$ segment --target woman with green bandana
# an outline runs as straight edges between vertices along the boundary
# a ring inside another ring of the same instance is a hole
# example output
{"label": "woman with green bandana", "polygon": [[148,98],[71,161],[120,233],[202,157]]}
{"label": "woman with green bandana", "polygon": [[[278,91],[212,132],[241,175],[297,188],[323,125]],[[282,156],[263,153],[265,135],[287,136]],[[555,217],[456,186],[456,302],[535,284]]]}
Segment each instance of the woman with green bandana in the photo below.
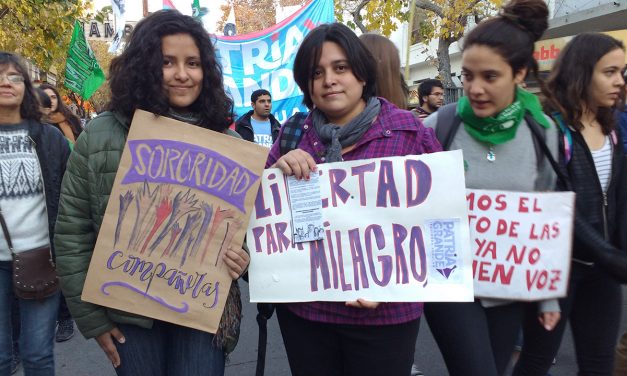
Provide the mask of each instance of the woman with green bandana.
{"label": "woman with green bandana", "polygon": [[[513,0],[504,7],[500,15],[482,22],[466,36],[463,48],[462,63],[463,84],[466,96],[457,103],[445,106],[425,120],[425,126],[434,128],[444,148],[449,150],[463,149],[467,188],[525,192],[554,190],[556,177],[549,162],[539,147],[540,142],[546,143],[553,156],[557,154],[558,139],[556,125],[544,114],[538,98],[520,87],[529,71],[537,75],[537,64],[533,58],[534,42],[539,39],[547,27],[548,8],[542,0]],[[537,304],[538,319],[546,331],[553,330],[560,317],[557,300],[528,303],[476,298],[473,303],[425,303],[425,316],[451,375],[503,375],[507,367],[521,326],[524,304]],[[540,137],[534,139],[534,129]]]}

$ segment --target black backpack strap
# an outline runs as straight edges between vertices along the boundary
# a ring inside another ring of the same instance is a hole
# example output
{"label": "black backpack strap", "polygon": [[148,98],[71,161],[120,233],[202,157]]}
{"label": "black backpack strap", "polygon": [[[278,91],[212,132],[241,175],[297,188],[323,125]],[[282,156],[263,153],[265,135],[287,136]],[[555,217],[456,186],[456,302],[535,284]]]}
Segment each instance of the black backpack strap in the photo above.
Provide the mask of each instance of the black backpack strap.
{"label": "black backpack strap", "polygon": [[562,182],[562,183],[567,190],[571,190],[569,179],[551,153],[547,145],[546,144],[545,129],[537,123],[530,114],[525,114],[525,120],[530,129],[534,139],[534,145],[536,149],[536,155],[539,155],[539,159],[541,159],[543,153],[547,158],[557,176]]}
{"label": "black backpack strap", "polygon": [[460,117],[456,114],[457,103],[453,103],[441,107],[437,112],[437,123],[435,129],[436,137],[442,146],[443,150],[449,150],[449,149],[462,121]]}
{"label": "black backpack strap", "polygon": [[308,115],[306,112],[297,112],[289,118],[282,127],[282,132],[280,136],[280,150],[282,156],[288,153],[288,152],[297,148],[304,134],[303,124]]}
{"label": "black backpack strap", "polygon": [[545,153],[543,152],[542,147],[543,143],[546,147],[546,129],[538,124],[536,120],[533,118],[529,112],[525,112],[524,118],[529,127],[533,127],[537,133],[532,138],[534,145],[535,155],[536,153],[537,169],[540,170],[545,160],[543,157]]}

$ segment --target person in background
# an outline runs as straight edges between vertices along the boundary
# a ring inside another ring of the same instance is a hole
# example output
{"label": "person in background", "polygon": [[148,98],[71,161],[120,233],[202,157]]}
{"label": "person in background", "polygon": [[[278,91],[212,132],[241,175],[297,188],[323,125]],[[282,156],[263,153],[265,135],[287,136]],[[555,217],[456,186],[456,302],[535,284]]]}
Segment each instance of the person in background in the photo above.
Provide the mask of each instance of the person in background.
{"label": "person in background", "polygon": [[376,95],[384,98],[401,109],[407,109],[408,105],[407,86],[400,70],[400,63],[399,52],[394,43],[384,36],[372,33],[366,33],[359,36],[359,38],[373,56],[376,62],[377,77],[376,86]]}
{"label": "person in background", "polygon": [[[623,92],[623,107],[621,112],[619,108],[619,126],[623,135],[627,135],[627,85]],[[623,149],[627,155],[627,137],[623,136]],[[623,78],[627,83],[627,74]]]}
{"label": "person in background", "polygon": [[[3,184],[0,190],[0,207],[9,231],[15,253],[49,245],[53,237],[61,183],[70,149],[62,134],[53,127],[41,123],[40,105],[26,68],[21,58],[11,53],[0,52],[0,143],[13,146],[0,149],[0,173]],[[12,257],[4,233],[0,230],[0,375],[10,375],[12,366],[12,309],[15,304],[19,305],[20,330],[19,337],[19,348],[25,376],[36,375],[54,375],[54,333],[59,300],[59,293],[37,300],[16,297],[13,284]]]}
{"label": "person in background", "polygon": [[135,110],[140,109],[239,138],[236,132],[228,130],[232,117],[233,102],[224,91],[221,68],[210,36],[197,21],[174,10],[156,11],[138,23],[132,33],[123,52],[112,61],[109,78],[111,93],[110,111],[104,112],[88,123],[75,146],[63,181],[55,239],[58,256],[58,272],[67,301],[79,329],[86,338],[95,338],[119,375],[181,375],[192,376],[224,374],[225,356],[234,348],[238,338],[241,315],[241,302],[237,280],[248,266],[249,256],[240,246],[229,246],[222,259],[233,279],[217,334],[210,333],[85,302],[81,298],[87,272],[101,224]]}
{"label": "person in background", "polygon": [[[47,120],[48,123],[58,128],[73,145],[75,143],[83,128],[82,128],[80,119],[66,107],[56,87],[46,83],[42,83],[39,88],[44,90],[51,100],[51,108]],[[68,319],[72,326],[72,332],[73,330],[73,323],[71,323],[71,317],[63,317],[64,327],[68,327]]]}
{"label": "person in background", "polygon": [[[20,316],[19,313],[19,301],[17,297],[15,297],[11,312],[12,327],[13,345],[12,350],[11,375],[17,372],[18,367],[21,362],[19,351]],[[44,91],[38,88],[34,88],[39,104],[39,108],[42,115],[41,121],[46,118],[50,110],[51,104],[50,99]]]}
{"label": "person in background", "polygon": [[429,79],[420,83],[418,90],[419,94],[419,103],[421,105],[413,110],[417,114],[419,118],[423,119],[435,112],[444,104],[444,91],[442,81],[435,79]]}
{"label": "person in background", "polygon": [[[338,23],[320,25],[312,30],[301,43],[294,62],[294,79],[304,94],[304,104],[311,110],[302,127],[303,135],[297,147],[283,155],[278,142],[273,145],[265,167],[278,167],[287,175],[293,175],[298,179],[308,179],[318,163],[324,163],[382,157],[412,155],[439,151],[440,147],[431,130],[427,130],[411,112],[399,109],[385,99],[376,97],[376,61],[354,33],[347,27]],[[318,302],[277,304],[277,315],[291,370],[294,375],[379,375],[406,376],[410,373],[423,303],[380,303],[359,299],[351,302]]]}
{"label": "person in background", "polygon": [[[536,127],[553,158],[557,158],[558,128],[543,111],[539,99],[519,86],[530,72],[537,77],[537,64],[533,57],[534,45],[547,28],[549,11],[543,0],[513,0],[504,6],[499,15],[481,22],[465,36],[462,53],[462,79],[465,95],[457,103],[444,106],[424,121],[425,126],[435,128],[437,134],[442,134],[441,126],[453,130],[451,123],[456,118],[461,122],[452,137],[442,137],[443,147],[448,150],[463,149],[467,188],[516,191],[520,192],[551,191],[555,188],[556,174],[544,153],[537,154],[532,127]],[[542,324],[542,330],[551,332],[561,317],[557,300],[526,303],[516,301],[476,298],[473,303],[425,303],[425,316],[451,376],[468,375],[497,376],[505,373],[521,326],[524,306],[528,305],[533,312],[533,319]],[[447,146],[446,139],[453,140]]]}
{"label": "person in background", "polygon": [[260,89],[254,91],[251,95],[251,106],[254,108],[238,119],[235,126],[235,129],[243,139],[270,148],[276,139],[278,135],[281,125],[271,113],[272,107],[272,101],[271,94],[266,90]]}
{"label": "person in background", "polygon": [[[43,98],[42,103],[44,107],[48,105],[47,109],[43,111],[44,115],[44,121],[54,126],[61,131],[70,143],[70,148],[72,148],[78,136],[82,131],[79,119],[63,104],[58,91],[55,87],[46,83],[42,83],[37,90],[41,90],[48,99]],[[57,320],[57,328],[55,338],[55,342],[63,342],[72,338],[74,334],[74,323],[63,293],[61,293],[60,301]]]}
{"label": "person in background", "polygon": [[582,33],[573,38],[561,51],[547,82],[545,107],[561,125],[566,141],[562,148],[567,182],[560,188],[574,191],[576,195],[574,236],[568,295],[559,301],[564,318],[553,331],[545,331],[537,321],[526,315],[524,326],[524,343],[521,355],[513,375],[546,375],[559,348],[567,322],[569,321],[573,336],[580,375],[611,375],[621,316],[622,297],[621,286],[599,259],[603,252],[627,252],[627,248],[620,238],[625,236],[627,209],[627,187],[623,185],[627,173],[620,131],[617,127],[615,115],[624,86],[623,69],[626,55],[622,41],[600,33]]}
{"label": "person in background", "polygon": [[44,90],[40,88],[35,88],[36,92],[40,105],[40,110],[42,113],[42,121],[48,120],[47,119],[51,111],[52,104],[51,100],[49,96]]}

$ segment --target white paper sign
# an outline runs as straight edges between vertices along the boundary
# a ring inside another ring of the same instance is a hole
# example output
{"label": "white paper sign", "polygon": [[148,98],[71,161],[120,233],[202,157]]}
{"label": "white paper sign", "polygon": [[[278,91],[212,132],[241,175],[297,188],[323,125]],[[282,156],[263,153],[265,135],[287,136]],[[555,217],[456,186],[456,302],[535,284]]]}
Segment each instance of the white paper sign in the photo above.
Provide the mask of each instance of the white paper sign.
{"label": "white paper sign", "polygon": [[311,174],[309,180],[298,180],[293,176],[287,177],[288,197],[291,209],[293,234],[292,235],[293,242],[298,243],[324,239],[324,233],[320,189],[319,174]]}
{"label": "white paper sign", "polygon": [[425,155],[362,160],[319,165],[323,220],[324,240],[296,244],[292,243],[291,212],[287,198],[285,177],[277,168],[265,171],[247,234],[247,241],[251,254],[251,264],[249,270],[251,302],[351,301],[360,298],[379,302],[442,301],[472,301],[473,294],[469,230],[467,212],[462,155],[460,150]]}
{"label": "white paper sign", "polygon": [[476,296],[520,300],[535,300],[564,297],[567,291],[571,257],[574,201],[575,196],[573,192],[526,193],[482,190],[468,190],[467,194],[473,257],[473,271],[475,283],[475,292]]}

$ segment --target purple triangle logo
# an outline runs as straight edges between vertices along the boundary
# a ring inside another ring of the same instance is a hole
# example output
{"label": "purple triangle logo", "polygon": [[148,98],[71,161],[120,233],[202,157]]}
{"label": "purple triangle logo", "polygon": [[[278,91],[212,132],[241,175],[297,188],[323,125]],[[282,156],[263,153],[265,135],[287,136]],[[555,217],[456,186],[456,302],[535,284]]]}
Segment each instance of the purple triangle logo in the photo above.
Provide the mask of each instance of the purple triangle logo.
{"label": "purple triangle logo", "polygon": [[451,274],[456,267],[456,266],[451,267],[453,268],[437,269],[436,269],[439,273],[443,275],[447,280]]}

